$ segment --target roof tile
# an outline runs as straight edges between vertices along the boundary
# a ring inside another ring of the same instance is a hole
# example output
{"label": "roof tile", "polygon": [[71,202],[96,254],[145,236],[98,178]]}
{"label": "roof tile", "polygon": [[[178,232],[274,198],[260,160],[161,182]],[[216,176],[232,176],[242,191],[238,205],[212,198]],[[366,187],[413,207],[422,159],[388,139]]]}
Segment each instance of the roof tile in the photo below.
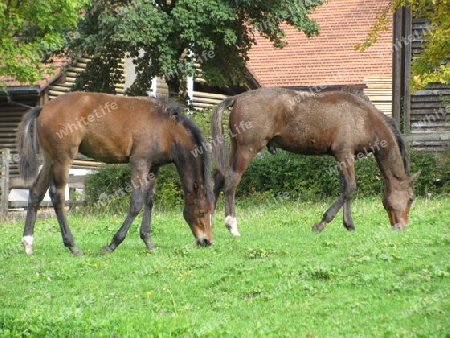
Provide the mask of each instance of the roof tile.
{"label": "roof tile", "polygon": [[379,76],[392,76],[392,21],[389,22],[389,30],[382,33],[377,42],[363,53],[355,50],[354,45],[364,42],[368,32],[377,19],[377,14],[388,5],[389,0],[332,0],[319,7],[311,16],[320,24],[320,32],[319,36],[309,38],[302,32],[297,31],[294,27],[283,24],[288,46],[282,49],[275,49],[270,41],[260,36],[257,37],[257,45],[252,48],[249,53],[248,69],[261,86],[300,86],[345,85],[364,84],[364,77]]}

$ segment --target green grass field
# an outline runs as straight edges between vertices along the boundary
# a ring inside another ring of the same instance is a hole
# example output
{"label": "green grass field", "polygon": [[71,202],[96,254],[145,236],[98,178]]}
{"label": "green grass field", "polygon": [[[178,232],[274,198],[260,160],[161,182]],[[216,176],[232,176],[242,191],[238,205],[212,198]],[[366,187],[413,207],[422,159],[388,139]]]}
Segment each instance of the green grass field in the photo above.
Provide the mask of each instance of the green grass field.
{"label": "green grass field", "polygon": [[124,242],[113,254],[101,255],[100,250],[110,239],[123,220],[123,215],[100,216],[72,213],[69,217],[77,244],[85,255],[75,258],[63,247],[56,219],[40,219],[36,226],[33,256],[26,257],[21,246],[22,222],[0,222],[0,336],[7,337],[337,337],[450,337],[450,198],[418,199],[413,206],[409,230],[392,232],[379,198],[357,199],[353,205],[356,232],[349,233],[342,227],[341,214],[320,234],[311,232],[311,226],[319,220],[330,201],[317,202],[297,201],[292,198],[272,198],[263,197],[237,201],[242,238],[232,238],[223,226],[223,207],[217,211],[214,227],[215,242],[210,248],[198,248],[179,211],[155,211],[153,219],[153,239],[158,248],[155,252],[147,252],[139,237],[137,220]]}

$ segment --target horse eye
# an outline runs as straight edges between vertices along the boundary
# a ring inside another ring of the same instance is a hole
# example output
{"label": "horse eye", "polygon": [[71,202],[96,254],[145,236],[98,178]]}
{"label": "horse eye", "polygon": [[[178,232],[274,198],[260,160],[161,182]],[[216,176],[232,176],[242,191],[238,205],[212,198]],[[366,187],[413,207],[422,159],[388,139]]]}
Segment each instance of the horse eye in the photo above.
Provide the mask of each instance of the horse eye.
{"label": "horse eye", "polygon": [[199,217],[204,217],[204,211],[203,210],[199,210],[198,213]]}

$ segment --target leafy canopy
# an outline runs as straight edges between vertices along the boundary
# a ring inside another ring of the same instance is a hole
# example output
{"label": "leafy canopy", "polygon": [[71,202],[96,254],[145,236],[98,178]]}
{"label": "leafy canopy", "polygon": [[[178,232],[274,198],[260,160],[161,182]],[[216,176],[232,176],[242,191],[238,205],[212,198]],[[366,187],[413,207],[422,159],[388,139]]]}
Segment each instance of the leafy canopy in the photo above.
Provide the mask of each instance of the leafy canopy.
{"label": "leafy canopy", "polygon": [[[42,62],[59,50],[65,47],[69,36],[79,20],[79,10],[88,4],[89,0],[8,0],[0,3],[0,37],[1,41],[0,48],[0,76],[12,77],[21,82],[33,83],[42,77],[44,70]],[[0,79],[0,85],[4,85]]]}
{"label": "leafy canopy", "polygon": [[412,70],[411,85],[413,90],[417,90],[425,87],[428,83],[433,82],[450,83],[450,0],[390,0],[387,7],[379,13],[378,19],[363,44],[357,47],[357,49],[363,50],[369,47],[376,42],[380,31],[387,30],[388,19],[388,15],[394,12],[403,6],[410,6],[414,18],[424,18],[430,23],[430,27],[425,31],[424,39],[426,42],[423,50],[419,57],[412,61]]}
{"label": "leafy canopy", "polygon": [[[247,74],[245,66],[248,52],[255,43],[255,35],[261,34],[272,41],[275,47],[282,47],[286,44],[280,24],[284,21],[309,35],[317,35],[319,27],[308,15],[314,8],[322,4],[325,0],[283,0],[279,1],[259,0],[154,0],[139,0],[131,1],[99,1],[87,9],[85,19],[80,25],[79,37],[72,45],[73,51],[85,53],[94,57],[78,84],[80,89],[108,91],[113,91],[113,84],[123,73],[119,61],[127,54],[135,59],[137,77],[128,94],[133,95],[144,95],[150,88],[151,80],[156,77],[165,77],[169,87],[169,93],[174,95],[182,88],[183,78],[198,72],[212,85],[224,86],[243,83]],[[98,71],[111,76],[99,78]],[[200,66],[197,70],[194,66],[195,62]],[[92,69],[98,70],[93,74]]]}

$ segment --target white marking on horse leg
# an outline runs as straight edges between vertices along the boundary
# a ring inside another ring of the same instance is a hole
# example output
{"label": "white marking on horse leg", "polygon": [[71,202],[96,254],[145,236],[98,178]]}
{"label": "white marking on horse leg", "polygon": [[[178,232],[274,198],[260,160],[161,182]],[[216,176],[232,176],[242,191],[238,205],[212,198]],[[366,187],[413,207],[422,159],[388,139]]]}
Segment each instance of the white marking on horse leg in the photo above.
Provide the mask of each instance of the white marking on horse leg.
{"label": "white marking on horse leg", "polygon": [[227,216],[225,219],[225,225],[226,227],[233,236],[240,236],[240,234],[237,228],[237,220],[235,217],[231,216]]}
{"label": "white marking on horse leg", "polygon": [[26,254],[28,255],[32,254],[32,250],[33,236],[29,235],[22,237],[22,243],[24,247],[25,251]]}

